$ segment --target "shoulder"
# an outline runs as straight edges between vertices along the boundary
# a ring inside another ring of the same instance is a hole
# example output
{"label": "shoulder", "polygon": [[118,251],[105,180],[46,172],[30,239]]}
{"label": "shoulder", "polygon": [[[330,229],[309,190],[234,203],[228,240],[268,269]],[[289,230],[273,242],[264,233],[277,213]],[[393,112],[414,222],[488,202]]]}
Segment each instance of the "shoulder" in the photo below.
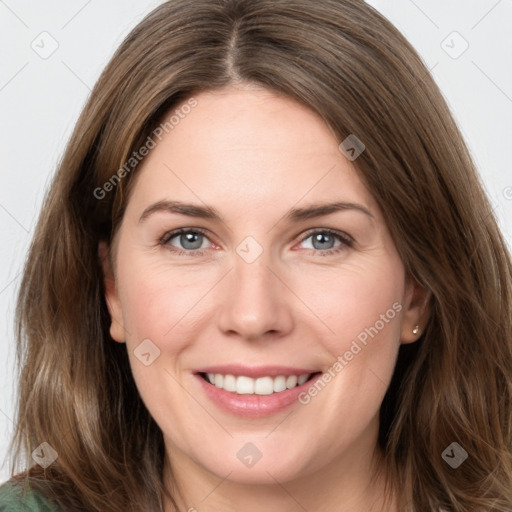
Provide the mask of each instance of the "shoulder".
{"label": "shoulder", "polygon": [[12,479],[0,485],[0,512],[61,512],[61,509],[52,504],[42,495],[26,487],[23,481],[17,481]]}

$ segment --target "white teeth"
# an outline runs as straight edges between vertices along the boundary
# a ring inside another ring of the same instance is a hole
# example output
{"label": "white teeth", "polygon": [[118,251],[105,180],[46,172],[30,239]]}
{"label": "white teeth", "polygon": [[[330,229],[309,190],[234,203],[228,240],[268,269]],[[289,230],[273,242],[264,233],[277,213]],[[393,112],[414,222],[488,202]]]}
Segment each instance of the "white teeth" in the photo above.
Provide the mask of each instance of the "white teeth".
{"label": "white teeth", "polygon": [[310,376],[306,374],[298,377],[298,384],[299,386],[305,383],[309,377]]}
{"label": "white teeth", "polygon": [[273,393],[273,379],[270,377],[264,377],[262,378],[258,378],[255,382],[254,393],[260,395],[269,395]]}
{"label": "white teeth", "polygon": [[[247,377],[243,376],[239,376],[236,381],[236,393],[241,394],[254,394],[254,387],[255,383],[254,379]],[[216,387],[219,387],[216,383],[215,381]]]}
{"label": "white teeth", "polygon": [[279,377],[274,378],[273,385],[273,391],[276,392],[280,392],[285,390],[286,389],[286,377],[282,376],[277,376]]}
{"label": "white teeth", "polygon": [[224,376],[220,374],[215,374],[214,383],[215,381],[215,386],[219,388],[223,388],[224,378]]}
{"label": "white teeth", "polygon": [[239,394],[245,394],[268,395],[280,392],[302,385],[310,378],[311,374],[285,376],[269,377],[263,377],[255,379],[245,376],[238,376],[207,373],[207,380],[218,388]]}
{"label": "white teeth", "polygon": [[226,375],[224,378],[224,382],[223,387],[226,391],[235,392],[236,390],[236,378],[232,375]]}
{"label": "white teeth", "polygon": [[292,376],[288,376],[286,380],[286,387],[289,389],[296,387],[298,381],[298,377],[294,375],[290,375]]}

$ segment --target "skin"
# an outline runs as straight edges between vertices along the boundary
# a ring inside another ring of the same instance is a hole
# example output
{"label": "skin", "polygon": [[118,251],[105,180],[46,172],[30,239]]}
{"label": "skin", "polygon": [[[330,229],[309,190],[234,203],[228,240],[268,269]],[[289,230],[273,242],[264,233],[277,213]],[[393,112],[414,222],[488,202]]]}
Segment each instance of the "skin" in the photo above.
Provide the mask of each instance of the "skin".
{"label": "skin", "polygon": [[[152,149],[137,171],[126,211],[113,243],[110,267],[108,246],[100,244],[113,340],[127,344],[133,375],[142,398],[164,435],[167,456],[164,481],[177,483],[180,510],[214,511],[356,511],[382,510],[382,479],[370,483],[371,472],[380,465],[377,443],[379,409],[392,375],[400,343],[413,343],[421,335],[412,328],[426,324],[425,290],[408,278],[379,208],[350,161],[338,150],[339,141],[318,115],[295,101],[254,86],[245,85],[196,95],[198,105]],[[204,393],[193,373],[199,366],[239,362],[249,366],[280,365],[318,369],[326,373],[363,330],[375,324],[397,302],[402,310],[306,405],[295,403],[282,412],[263,418],[244,418],[220,410]],[[146,207],[165,199],[215,207],[223,220],[202,219],[162,210],[139,220]],[[362,205],[371,215],[352,209],[294,222],[284,219],[289,209],[338,200]],[[198,256],[177,236],[160,244],[163,235],[179,228],[201,228],[207,231]],[[351,247],[334,237],[330,245],[314,246],[310,230],[333,229],[354,239]],[[160,349],[160,356],[147,367],[136,358],[133,350],[147,338]],[[253,236],[264,252],[249,264],[235,250],[247,236]],[[248,469],[235,455],[248,441],[256,445],[262,454],[260,462]],[[338,253],[324,254],[329,248],[341,249]],[[166,512],[174,509],[164,500]],[[388,510],[398,510],[395,501]]]}

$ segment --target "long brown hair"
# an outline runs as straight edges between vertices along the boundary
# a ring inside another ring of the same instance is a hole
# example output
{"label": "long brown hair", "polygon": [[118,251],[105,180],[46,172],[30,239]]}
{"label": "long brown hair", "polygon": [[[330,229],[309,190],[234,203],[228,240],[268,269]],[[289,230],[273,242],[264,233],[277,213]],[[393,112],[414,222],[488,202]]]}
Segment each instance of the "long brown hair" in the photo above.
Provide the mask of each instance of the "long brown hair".
{"label": "long brown hair", "polygon": [[[100,77],[80,117],[45,200],[27,260],[17,306],[18,359],[21,369],[17,428],[13,442],[13,475],[21,468],[26,480],[69,510],[115,512],[162,511],[162,474],[164,451],[162,434],[141,400],[132,377],[125,346],[111,340],[98,253],[98,240],[112,240],[123,214],[137,162],[131,161],[166,113],[199,92],[241,82],[254,83],[298,100],[319,114],[341,141],[354,133],[367,148],[353,164],[382,209],[407,272],[431,292],[429,324],[418,343],[401,347],[393,380],[382,405],[379,438],[391,487],[399,491],[402,510],[509,511],[512,507],[512,262],[465,144],[440,91],[414,49],[386,19],[361,0],[171,0],[154,9],[126,38]],[[57,451],[58,459],[44,471],[33,464],[30,453],[44,441]],[[457,469],[450,466],[443,454],[455,441],[469,456]]]}

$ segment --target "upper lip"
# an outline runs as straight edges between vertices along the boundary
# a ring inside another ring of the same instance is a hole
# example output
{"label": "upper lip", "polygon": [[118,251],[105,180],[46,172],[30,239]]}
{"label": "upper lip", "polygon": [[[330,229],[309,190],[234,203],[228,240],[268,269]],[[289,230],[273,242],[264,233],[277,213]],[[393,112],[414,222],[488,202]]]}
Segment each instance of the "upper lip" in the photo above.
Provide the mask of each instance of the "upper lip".
{"label": "upper lip", "polygon": [[257,378],[269,376],[271,377],[297,375],[312,374],[319,372],[319,370],[274,365],[270,366],[254,366],[252,367],[240,365],[226,364],[224,365],[219,365],[204,367],[197,369],[195,373],[207,373],[238,376],[245,376],[253,378]]}

